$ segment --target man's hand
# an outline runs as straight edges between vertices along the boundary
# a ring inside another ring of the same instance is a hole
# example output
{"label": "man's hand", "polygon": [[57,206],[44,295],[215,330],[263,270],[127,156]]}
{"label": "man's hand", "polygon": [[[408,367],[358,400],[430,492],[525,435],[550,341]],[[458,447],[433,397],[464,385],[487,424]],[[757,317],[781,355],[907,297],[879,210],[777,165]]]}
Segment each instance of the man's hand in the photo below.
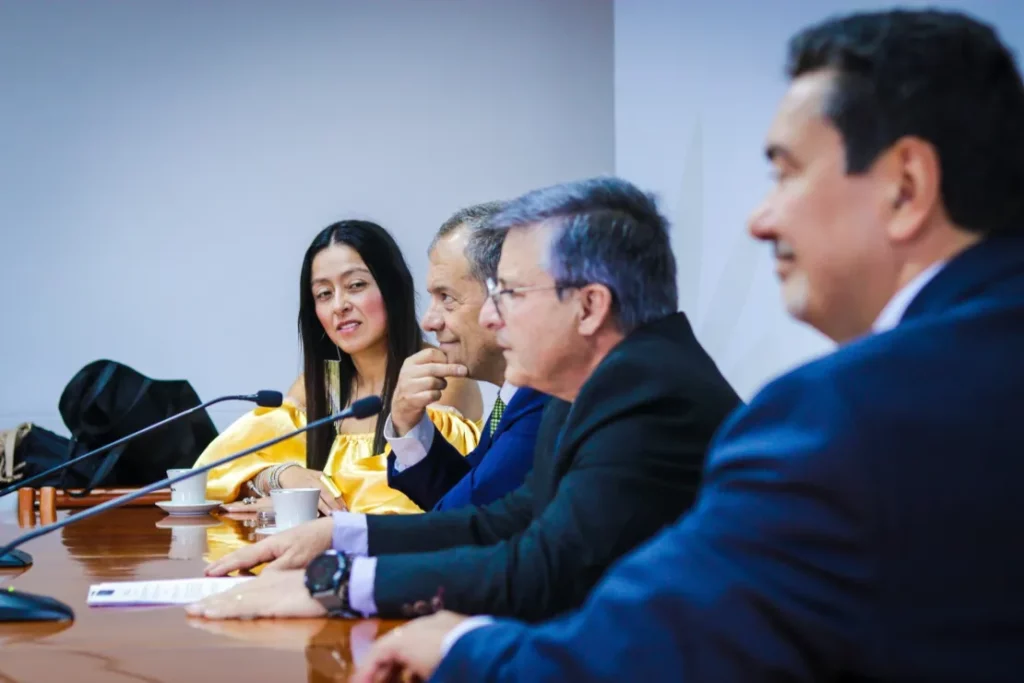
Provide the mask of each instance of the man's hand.
{"label": "man's hand", "polygon": [[325,616],[327,611],[319,602],[311,597],[305,585],[304,571],[299,570],[283,572],[272,572],[247,581],[227,591],[210,596],[185,608],[190,616],[214,619],[295,618],[313,618]]}
{"label": "man's hand", "polygon": [[320,488],[320,499],[318,503],[318,508],[321,513],[328,515],[334,510],[346,510],[343,500],[335,498],[334,494],[323,480],[321,472],[295,466],[282,470],[279,476],[279,481],[282,488]]}
{"label": "man's hand", "polygon": [[333,528],[333,519],[328,517],[302,524],[264,539],[259,542],[239,549],[208,565],[205,570],[206,576],[223,576],[235,570],[245,570],[270,561],[264,572],[280,570],[302,569],[314,558],[331,547]]}
{"label": "man's hand", "polygon": [[391,406],[391,419],[397,436],[403,436],[421,420],[428,405],[438,401],[447,385],[445,377],[467,377],[468,369],[462,365],[448,363],[444,353],[438,349],[430,347],[420,351],[405,359],[399,374]]}
{"label": "man's hand", "polygon": [[467,617],[450,612],[443,611],[431,616],[420,618],[396,628],[377,640],[367,657],[350,680],[351,683],[381,683],[394,680],[424,681],[430,678],[441,662],[442,656],[442,646],[446,635]]}

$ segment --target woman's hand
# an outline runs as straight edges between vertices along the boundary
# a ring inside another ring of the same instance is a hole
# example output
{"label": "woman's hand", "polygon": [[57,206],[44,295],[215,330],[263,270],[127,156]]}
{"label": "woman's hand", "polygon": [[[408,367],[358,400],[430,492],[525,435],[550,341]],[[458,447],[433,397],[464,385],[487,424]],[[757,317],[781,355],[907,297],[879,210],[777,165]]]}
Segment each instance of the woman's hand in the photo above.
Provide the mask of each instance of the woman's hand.
{"label": "woman's hand", "polygon": [[246,502],[249,498],[228,503],[221,504],[221,508],[226,512],[231,513],[255,513],[265,511],[270,511],[273,509],[271,500],[268,496],[263,498],[253,498],[250,502]]}
{"label": "woman's hand", "polygon": [[321,472],[295,466],[286,468],[280,472],[278,479],[282,488],[317,488],[321,489],[318,510],[325,515],[329,515],[333,510],[346,510],[343,499],[336,498],[328,486],[323,480]]}

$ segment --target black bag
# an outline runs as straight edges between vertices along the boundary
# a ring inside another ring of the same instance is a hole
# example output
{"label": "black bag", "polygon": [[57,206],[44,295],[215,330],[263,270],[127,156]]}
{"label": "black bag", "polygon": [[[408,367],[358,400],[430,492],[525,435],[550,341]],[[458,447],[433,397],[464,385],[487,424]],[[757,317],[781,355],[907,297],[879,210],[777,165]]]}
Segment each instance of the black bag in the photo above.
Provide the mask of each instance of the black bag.
{"label": "black bag", "polygon": [[[72,436],[64,462],[183,411],[198,406],[201,402],[189,382],[184,380],[154,380],[123,364],[108,360],[98,360],[87,365],[74,376],[62,393],[59,403],[60,413]],[[189,468],[218,433],[206,410],[200,410],[68,470],[57,486],[62,488],[125,487],[143,486],[164,478],[169,468]]]}
{"label": "black bag", "polygon": [[[33,476],[67,461],[70,444],[69,439],[32,423],[24,423],[14,429],[4,431],[6,444],[0,444],[0,451],[3,451],[4,461],[0,474],[0,483],[5,487],[21,479]],[[48,480],[41,481],[37,486],[56,486],[60,481],[59,475],[55,475]],[[91,472],[78,473],[86,482]]]}

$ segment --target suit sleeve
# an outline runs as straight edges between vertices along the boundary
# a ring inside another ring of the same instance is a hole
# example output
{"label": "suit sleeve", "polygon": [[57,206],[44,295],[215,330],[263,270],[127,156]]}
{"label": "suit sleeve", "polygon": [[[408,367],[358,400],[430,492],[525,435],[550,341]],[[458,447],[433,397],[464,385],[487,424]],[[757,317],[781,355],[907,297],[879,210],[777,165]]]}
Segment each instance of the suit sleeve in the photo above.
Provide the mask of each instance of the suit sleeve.
{"label": "suit sleeve", "polygon": [[640,544],[691,504],[697,488],[708,436],[704,430],[681,428],[677,402],[664,401],[659,405],[640,406],[636,415],[604,423],[580,443],[573,466],[562,479],[552,501],[523,532],[489,547],[456,547],[441,552],[383,556],[378,559],[374,596],[381,617],[401,615],[403,606],[443,594],[443,608],[470,614],[512,615],[529,620],[542,619],[578,605],[614,559]]}
{"label": "suit sleeve", "polygon": [[487,506],[462,508],[450,511],[430,512],[419,515],[367,515],[368,551],[371,556],[393,553],[411,553],[432,551],[464,545],[491,545],[518,534],[529,525],[533,511],[533,494],[529,476],[526,482],[514,492]]}
{"label": "suit sleeve", "polygon": [[435,506],[434,510],[450,510],[472,505],[481,506],[499,499],[517,488],[523,483],[533,464],[534,452],[542,410],[535,410],[519,419],[492,444],[487,454],[445,494]]}
{"label": "suit sleeve", "polygon": [[446,493],[470,472],[475,452],[466,458],[435,429],[428,454],[420,462],[399,472],[395,471],[395,454],[388,455],[388,486],[403,493],[424,510],[431,510]]}
{"label": "suit sleeve", "polygon": [[585,680],[590,681],[657,680],[670,670],[677,681],[798,681],[839,680],[841,669],[851,666],[871,632],[870,606],[876,569],[869,536],[874,530],[867,511],[872,488],[861,464],[870,444],[828,386],[785,380],[766,389],[753,405],[730,420],[715,448],[696,510],[614,567],[578,612],[534,629],[509,620],[469,632],[455,643],[432,680],[535,681]]}

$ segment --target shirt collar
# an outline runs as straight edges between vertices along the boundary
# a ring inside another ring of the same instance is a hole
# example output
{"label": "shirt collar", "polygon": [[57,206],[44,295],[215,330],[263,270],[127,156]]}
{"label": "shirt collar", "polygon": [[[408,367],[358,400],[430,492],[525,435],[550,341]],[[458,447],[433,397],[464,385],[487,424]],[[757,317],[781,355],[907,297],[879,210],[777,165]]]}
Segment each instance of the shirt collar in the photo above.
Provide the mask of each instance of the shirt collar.
{"label": "shirt collar", "polygon": [[940,261],[933,264],[920,273],[892,297],[883,309],[875,321],[872,327],[873,332],[880,333],[891,329],[897,326],[912,301],[918,294],[941,270],[945,265],[946,261]]}
{"label": "shirt collar", "polygon": [[506,381],[500,388],[498,395],[506,406],[509,404],[518,389],[518,387]]}

